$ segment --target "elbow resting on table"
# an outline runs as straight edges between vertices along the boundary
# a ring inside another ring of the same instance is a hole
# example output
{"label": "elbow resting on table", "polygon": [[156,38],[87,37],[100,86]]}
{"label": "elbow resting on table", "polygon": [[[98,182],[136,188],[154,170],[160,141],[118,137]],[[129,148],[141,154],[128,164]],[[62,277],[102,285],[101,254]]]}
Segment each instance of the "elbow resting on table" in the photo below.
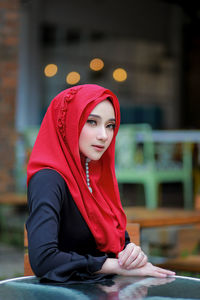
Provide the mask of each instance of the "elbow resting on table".
{"label": "elbow resting on table", "polygon": [[36,251],[38,250],[30,249],[29,252],[29,258],[31,267],[33,271],[36,276],[41,277],[43,276],[52,269],[52,263],[56,254],[57,250],[58,249],[52,249],[48,251],[47,250],[43,253]]}

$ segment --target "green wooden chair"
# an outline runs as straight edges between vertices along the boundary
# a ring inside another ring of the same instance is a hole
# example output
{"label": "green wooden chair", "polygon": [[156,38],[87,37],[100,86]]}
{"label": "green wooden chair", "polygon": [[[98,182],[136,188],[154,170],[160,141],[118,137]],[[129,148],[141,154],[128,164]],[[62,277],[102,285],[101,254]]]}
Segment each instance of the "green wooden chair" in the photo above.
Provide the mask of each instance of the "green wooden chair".
{"label": "green wooden chair", "polygon": [[122,124],[120,127],[116,142],[116,174],[119,184],[127,183],[142,184],[144,185],[145,199],[147,208],[152,209],[156,208],[158,205],[159,191],[159,184],[166,182],[180,182],[183,184],[184,198],[184,207],[189,209],[193,207],[192,175],[192,156],[191,145],[188,143],[181,143],[181,150],[182,158],[181,162],[175,162],[169,159],[169,154],[173,144],[161,144],[160,146],[159,153],[156,153],[156,147],[154,141],[153,143],[152,130],[148,124]]}

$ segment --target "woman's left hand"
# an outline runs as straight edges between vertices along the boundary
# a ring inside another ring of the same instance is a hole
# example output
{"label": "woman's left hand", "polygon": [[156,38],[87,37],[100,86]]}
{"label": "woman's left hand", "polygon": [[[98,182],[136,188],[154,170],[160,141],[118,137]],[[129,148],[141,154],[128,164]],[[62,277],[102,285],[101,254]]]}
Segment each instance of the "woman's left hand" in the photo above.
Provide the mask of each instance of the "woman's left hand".
{"label": "woman's left hand", "polygon": [[144,253],[141,248],[133,243],[129,243],[124,250],[120,251],[118,255],[118,260],[120,267],[128,270],[131,269],[135,268],[139,268],[143,266],[147,263],[148,259],[146,255]]}

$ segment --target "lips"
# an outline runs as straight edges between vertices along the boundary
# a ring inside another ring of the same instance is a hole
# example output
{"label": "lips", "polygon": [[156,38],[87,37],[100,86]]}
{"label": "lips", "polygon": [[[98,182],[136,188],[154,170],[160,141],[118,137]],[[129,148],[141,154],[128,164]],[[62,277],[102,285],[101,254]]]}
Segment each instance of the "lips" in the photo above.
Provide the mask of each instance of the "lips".
{"label": "lips", "polygon": [[100,145],[92,145],[93,148],[98,151],[102,151],[106,148],[104,146]]}

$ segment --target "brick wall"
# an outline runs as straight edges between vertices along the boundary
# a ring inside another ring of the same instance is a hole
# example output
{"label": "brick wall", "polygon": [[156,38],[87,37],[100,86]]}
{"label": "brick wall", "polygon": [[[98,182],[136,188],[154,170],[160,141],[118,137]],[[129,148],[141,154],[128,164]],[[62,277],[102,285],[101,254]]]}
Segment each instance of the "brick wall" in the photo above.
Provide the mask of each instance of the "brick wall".
{"label": "brick wall", "polygon": [[19,10],[20,0],[0,0],[0,192],[12,191],[14,188],[14,179],[13,174],[15,159],[15,142],[16,138],[15,127],[15,116],[16,94],[17,89],[18,57],[19,33]]}

